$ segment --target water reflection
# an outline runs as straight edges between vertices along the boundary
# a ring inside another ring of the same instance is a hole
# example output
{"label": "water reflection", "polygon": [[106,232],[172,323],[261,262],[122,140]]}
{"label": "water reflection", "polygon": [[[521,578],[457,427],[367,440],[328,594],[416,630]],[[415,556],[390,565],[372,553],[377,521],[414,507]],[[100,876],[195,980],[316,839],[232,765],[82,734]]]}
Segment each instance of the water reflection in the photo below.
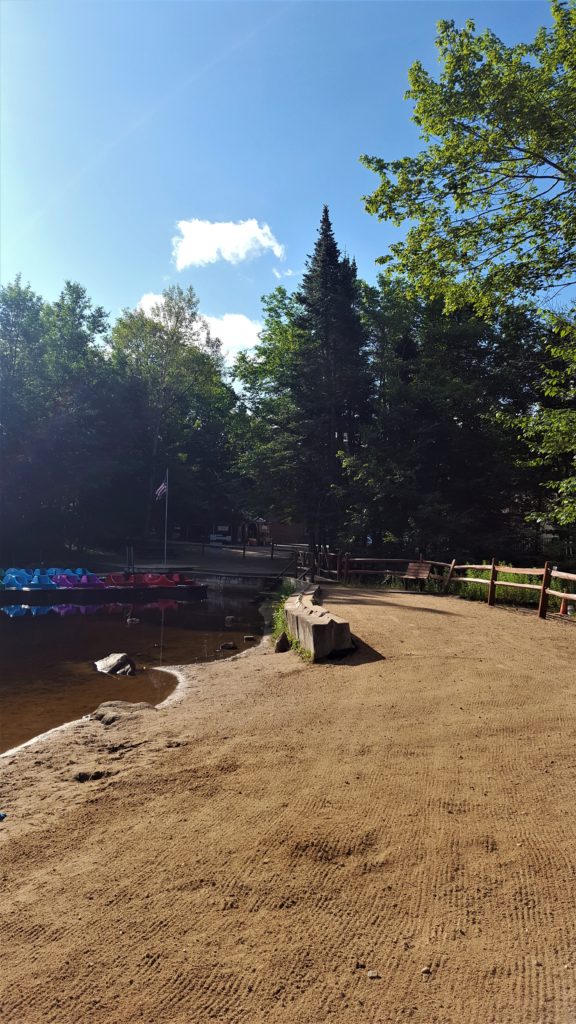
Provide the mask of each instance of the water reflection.
{"label": "water reflection", "polygon": [[81,605],[75,604],[62,604],[46,606],[32,606],[24,604],[16,605],[9,605],[0,607],[0,612],[12,618],[30,614],[37,616],[53,613],[63,616],[67,616],[79,614],[90,615],[102,610],[108,614],[113,615],[122,614],[129,622],[131,613],[134,608],[143,609],[159,609],[164,612],[168,607],[173,610],[178,609],[179,605],[185,603],[166,599],[137,605],[125,603],[111,602],[104,604]]}
{"label": "water reflection", "polygon": [[[176,686],[175,676],[156,670],[163,665],[181,665],[227,657],[235,651],[221,650],[222,643],[233,642],[239,651],[251,645],[243,639],[245,635],[262,633],[262,624],[254,594],[218,590],[209,594],[209,601],[186,603],[165,599],[143,604],[71,605],[61,604],[47,607],[9,606],[1,608],[0,623],[0,751],[6,750],[42,732],[90,712],[103,701],[113,699],[161,703]],[[107,676],[96,672],[93,662],[113,652],[126,652],[135,661],[138,671],[134,677]]]}

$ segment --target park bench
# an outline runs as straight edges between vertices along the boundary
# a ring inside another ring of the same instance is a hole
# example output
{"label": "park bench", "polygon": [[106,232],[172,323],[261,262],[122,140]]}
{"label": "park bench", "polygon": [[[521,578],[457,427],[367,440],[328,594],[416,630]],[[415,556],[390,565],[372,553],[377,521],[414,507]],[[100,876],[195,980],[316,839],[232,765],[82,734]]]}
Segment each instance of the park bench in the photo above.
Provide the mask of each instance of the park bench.
{"label": "park bench", "polygon": [[342,567],[342,575],[338,567],[338,580],[342,579],[346,583],[350,582],[351,578],[378,577],[380,582],[384,585],[390,584],[394,580],[403,580],[406,589],[408,581],[414,581],[423,591],[427,582],[431,582],[437,585],[442,582],[445,569],[450,569],[448,563],[420,559],[398,558],[359,557],[351,556],[347,553],[343,556]]}
{"label": "park bench", "polygon": [[430,578],[435,579],[439,578],[434,570],[433,565],[430,561],[418,561],[409,561],[395,569],[387,568],[383,578],[383,582],[389,582],[395,578],[403,581],[406,589],[408,581],[413,581],[418,584],[419,589],[423,590],[425,584]]}
{"label": "park bench", "polygon": [[420,589],[424,589],[424,584],[429,580],[432,573],[432,563],[428,561],[418,561],[408,561],[405,572],[399,575],[406,587],[408,581],[412,581],[417,582]]}

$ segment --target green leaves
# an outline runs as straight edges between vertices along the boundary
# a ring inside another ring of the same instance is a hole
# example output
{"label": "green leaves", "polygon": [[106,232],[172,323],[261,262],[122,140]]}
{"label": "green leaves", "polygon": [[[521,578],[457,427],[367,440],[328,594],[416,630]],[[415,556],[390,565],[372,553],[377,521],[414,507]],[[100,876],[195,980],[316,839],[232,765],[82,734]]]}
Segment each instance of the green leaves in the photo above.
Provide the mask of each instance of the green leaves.
{"label": "green leaves", "polygon": [[211,338],[207,325],[200,315],[198,299],[193,289],[173,286],[164,291],[160,300],[148,315],[140,309],[125,311],[114,327],[111,339],[111,358],[118,371],[123,373],[137,396],[142,443],[148,467],[148,491],[144,505],[147,511],[143,526],[147,533],[155,507],[153,494],[158,476],[166,465],[173,467],[173,490],[182,509],[189,507],[192,519],[202,508],[202,516],[209,515],[205,509],[218,500],[223,514],[226,508],[230,456],[228,438],[236,395],[223,379],[223,367],[218,340]]}
{"label": "green leaves", "polygon": [[148,499],[168,464],[171,468],[171,516],[208,533],[215,506],[224,517],[234,505],[235,475],[231,469],[233,438],[241,429],[235,417],[237,397],[224,378],[219,346],[198,313],[198,300],[192,289],[169,288],[150,317],[140,310],[125,311],[115,325],[108,343],[105,311],[93,305],[83,287],[67,281],[56,302],[45,302],[18,279],[0,290],[0,444],[2,486],[0,496],[5,549],[13,562],[19,545],[23,558],[41,557],[30,548],[31,536],[43,551],[61,551],[64,543],[96,543],[140,537],[152,521],[148,510],[159,511]]}
{"label": "green leaves", "polygon": [[473,21],[458,29],[452,21],[440,22],[437,43],[442,69],[439,80],[434,80],[418,62],[410,69],[408,98],[414,103],[413,117],[427,146],[418,156],[389,162],[365,155],[361,161],[381,177],[381,184],[365,201],[368,212],[399,225],[411,221],[405,240],[394,245],[382,261],[391,271],[405,274],[421,295],[444,298],[447,311],[470,301],[481,315],[488,315],[511,301],[529,301],[543,290],[551,296],[576,276],[576,150],[573,142],[576,131],[576,7],[553,2],[554,28],[540,30],[533,43],[507,47],[489,30],[477,36]]}
{"label": "green leaves", "polygon": [[512,307],[495,323],[486,323],[468,306],[447,315],[440,300],[426,302],[406,296],[405,281],[381,276],[378,288],[364,288],[364,314],[370,340],[369,357],[376,389],[371,422],[365,432],[365,443],[358,453],[345,459],[345,467],[354,485],[355,500],[349,514],[350,528],[361,535],[367,532],[373,539],[394,538],[401,544],[437,552],[486,550],[530,509],[539,480],[537,472],[525,465],[525,445],[517,436],[516,417],[532,407],[537,396],[536,385],[545,336],[544,325]]}
{"label": "green leaves", "polygon": [[541,393],[543,403],[556,402],[553,416],[545,404],[525,421],[526,438],[535,460],[550,467],[561,464],[565,475],[548,484],[554,495],[547,509],[556,522],[576,521],[572,490],[575,467],[564,447],[573,427],[575,307],[558,311],[557,304],[576,282],[576,3],[552,0],[553,27],[540,29],[532,42],[508,47],[489,30],[478,35],[472,20],[459,29],[452,20],[439,22],[437,43],[441,72],[437,81],[418,62],[410,69],[408,98],[425,147],[417,156],[388,162],[380,158],[363,156],[362,162],[380,176],[380,185],[365,201],[367,212],[398,225],[408,224],[407,236],[380,259],[389,274],[403,274],[410,293],[442,301],[447,314],[469,304],[479,316],[495,321],[511,304],[528,309],[544,305],[551,336]]}

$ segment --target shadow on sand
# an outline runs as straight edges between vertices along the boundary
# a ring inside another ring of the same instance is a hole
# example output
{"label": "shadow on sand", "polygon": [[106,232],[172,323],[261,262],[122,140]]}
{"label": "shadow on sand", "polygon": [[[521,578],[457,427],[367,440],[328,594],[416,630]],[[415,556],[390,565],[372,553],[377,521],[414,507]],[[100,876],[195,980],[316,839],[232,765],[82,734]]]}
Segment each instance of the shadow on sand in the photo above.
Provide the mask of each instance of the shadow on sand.
{"label": "shadow on sand", "polygon": [[321,663],[342,663],[348,666],[357,666],[385,660],[385,656],[380,653],[360,639],[357,635],[352,635],[352,639],[356,647],[349,651],[335,652],[327,658],[322,659]]}
{"label": "shadow on sand", "polygon": [[[382,596],[368,593],[362,594],[355,592],[332,590],[324,593],[324,597],[329,604],[334,605],[344,604],[349,605],[368,605],[386,607],[391,607],[399,611],[408,611],[420,614],[446,615],[459,617],[459,613],[438,608],[420,607],[410,604],[405,606],[401,601],[387,600]],[[418,594],[412,595],[406,592],[394,592],[394,596],[401,597],[417,596],[424,597],[431,595]]]}

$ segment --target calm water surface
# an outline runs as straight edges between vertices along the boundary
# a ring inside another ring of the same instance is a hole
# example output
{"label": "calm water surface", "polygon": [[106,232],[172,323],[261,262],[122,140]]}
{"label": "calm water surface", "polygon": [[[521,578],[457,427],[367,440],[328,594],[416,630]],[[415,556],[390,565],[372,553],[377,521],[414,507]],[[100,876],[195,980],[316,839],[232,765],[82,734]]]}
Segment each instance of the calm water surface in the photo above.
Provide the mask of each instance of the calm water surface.
{"label": "calm water surface", "polygon": [[[166,601],[157,606],[117,605],[106,608],[60,609],[34,615],[29,610],[12,618],[0,609],[0,752],[8,750],[43,732],[89,713],[105,700],[143,701],[158,705],[176,688],[177,680],[173,675],[156,670],[161,665],[192,664],[231,656],[235,651],[220,651],[221,643],[234,642],[240,651],[254,645],[243,640],[245,634],[262,634],[263,623],[253,594],[228,591],[209,592],[209,601],[186,604]],[[93,662],[114,652],[126,652],[133,658],[139,671],[132,677],[107,676],[96,671]]]}

